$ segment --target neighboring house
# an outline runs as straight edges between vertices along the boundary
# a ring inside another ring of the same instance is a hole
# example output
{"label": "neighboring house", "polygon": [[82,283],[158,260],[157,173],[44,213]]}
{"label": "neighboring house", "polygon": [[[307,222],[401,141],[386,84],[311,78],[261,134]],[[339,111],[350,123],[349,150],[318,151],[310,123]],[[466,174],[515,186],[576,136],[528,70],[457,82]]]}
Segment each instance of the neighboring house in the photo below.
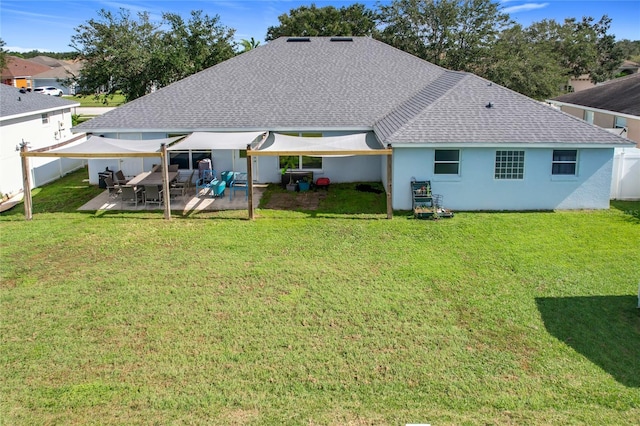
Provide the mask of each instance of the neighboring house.
{"label": "neighboring house", "polygon": [[[297,170],[314,172],[314,178],[329,177],[332,182],[380,181],[391,185],[393,209],[411,209],[410,180],[431,180],[434,193],[444,195],[444,205],[455,210],[516,210],[608,208],[614,147],[630,146],[625,139],[472,74],[446,70],[378,41],[363,37],[281,38],[237,56],[79,125],[74,130],[128,140],[133,147],[137,140],[157,139],[197,132],[245,132],[270,132],[271,137],[254,149],[278,142],[277,132],[286,134],[291,147],[296,139],[307,144],[312,139],[292,137],[314,137],[318,144],[328,144],[324,156],[313,156],[313,152],[287,153],[285,147],[273,152],[294,157]],[[197,170],[197,159],[212,158],[214,169],[246,171],[244,151],[227,147],[212,133],[210,147],[171,152],[170,163]],[[335,136],[368,134],[367,144],[393,149],[390,170],[385,155],[340,155],[329,148]],[[285,156],[251,156],[253,178],[260,182],[280,182]],[[106,166],[132,174],[140,168],[150,169],[150,160],[89,160],[90,178],[93,182]]]}
{"label": "neighboring house", "polygon": [[3,84],[19,88],[30,89],[37,87],[34,80],[34,76],[43,72],[49,71],[51,67],[13,56],[8,56],[6,66],[1,72],[2,85]]}
{"label": "neighboring house", "polygon": [[70,77],[79,75],[83,65],[81,61],[61,60],[45,56],[38,56],[30,59],[33,62],[48,66],[50,69],[34,76],[35,87],[44,86],[49,86],[61,89],[65,95],[72,95],[76,94],[76,85],[68,86],[62,83]]}
{"label": "neighboring house", "polygon": [[[52,96],[48,96],[29,92],[8,85],[0,84],[0,195],[4,198],[22,191],[23,187],[22,162],[17,149],[22,142],[27,142],[30,150],[34,150],[52,146],[72,140],[74,136],[71,132],[71,108],[79,105],[78,103]],[[71,159],[31,158],[30,163],[31,178],[32,188],[56,179],[74,169],[83,166],[83,160]]]}
{"label": "neighboring house", "polygon": [[[568,92],[577,92],[595,87],[596,85],[588,74],[570,78],[568,85],[569,89]],[[621,66],[616,70],[616,76],[624,76],[638,73],[640,66],[639,64],[628,60],[625,60]]]}
{"label": "neighboring house", "polygon": [[622,77],[579,92],[567,94],[548,100],[552,104],[557,106],[564,112],[611,131],[616,132],[635,142],[640,146],[640,74],[632,74],[626,77]]}
{"label": "neighboring house", "polygon": [[2,69],[2,83],[8,85],[29,90],[38,87],[55,87],[62,90],[64,95],[74,95],[77,87],[64,85],[63,81],[73,76],[78,76],[82,68],[82,62],[66,60],[60,60],[45,56],[39,56],[29,59],[24,59],[13,56],[9,56],[6,68]]}

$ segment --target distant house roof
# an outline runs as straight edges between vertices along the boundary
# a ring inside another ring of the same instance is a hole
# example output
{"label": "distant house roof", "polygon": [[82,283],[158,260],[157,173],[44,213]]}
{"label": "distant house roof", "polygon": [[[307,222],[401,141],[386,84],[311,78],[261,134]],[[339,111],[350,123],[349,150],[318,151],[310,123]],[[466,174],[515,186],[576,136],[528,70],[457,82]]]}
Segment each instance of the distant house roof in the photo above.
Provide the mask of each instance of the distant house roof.
{"label": "distant house roof", "polygon": [[4,84],[0,84],[0,120],[5,120],[30,114],[57,110],[79,106],[79,103],[53,96],[23,91],[17,88]]}
{"label": "distant house roof", "polygon": [[17,57],[8,55],[6,67],[2,69],[1,76],[3,78],[32,77],[37,74],[50,70],[50,67]]}
{"label": "distant house roof", "polygon": [[631,115],[640,116],[640,74],[635,73],[625,77],[618,78],[585,90],[560,96],[553,99],[553,101],[593,108],[608,111]]}
{"label": "distant house roof", "polygon": [[237,56],[81,124],[75,130],[90,132],[186,132],[199,131],[374,130],[382,143],[587,143],[619,144],[622,139],[596,127],[469,73],[450,71],[367,37],[339,38],[281,38]]}
{"label": "distant house roof", "polygon": [[49,69],[34,76],[36,78],[48,78],[63,79],[68,78],[72,75],[78,75],[83,65],[82,61],[62,60],[41,55],[29,59],[29,61],[47,66]]}

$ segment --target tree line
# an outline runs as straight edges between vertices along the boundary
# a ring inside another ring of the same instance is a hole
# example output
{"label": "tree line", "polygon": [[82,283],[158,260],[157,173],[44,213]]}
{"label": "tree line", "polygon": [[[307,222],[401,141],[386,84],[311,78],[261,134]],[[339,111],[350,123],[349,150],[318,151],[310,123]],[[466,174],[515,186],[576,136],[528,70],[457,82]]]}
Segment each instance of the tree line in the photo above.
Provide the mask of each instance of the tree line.
{"label": "tree line", "polygon": [[[514,23],[496,0],[393,0],[372,10],[359,3],[337,8],[333,6],[317,7],[313,4],[296,8],[278,17],[279,25],[269,27],[265,38],[267,42],[283,36],[366,36],[374,38],[440,66],[454,70],[471,72],[535,99],[554,97],[562,92],[571,76],[589,75],[594,83],[610,80],[625,58],[640,60],[640,41],[617,41],[609,32],[611,19],[604,15],[597,21],[590,17],[568,18],[562,23],[551,20],[536,22],[527,27]],[[113,13],[103,9],[97,12],[97,17],[77,26],[71,40],[72,54],[57,54],[83,60],[85,64],[80,75],[70,77],[66,83],[74,83],[86,94],[119,92],[132,100],[256,47],[261,43],[253,39],[234,43],[235,30],[222,24],[219,15],[210,16],[198,10],[192,12],[187,20],[174,13],[164,12],[160,22],[152,22],[148,13],[143,12],[132,15],[126,8]],[[5,60],[4,42],[0,40],[0,66]]]}

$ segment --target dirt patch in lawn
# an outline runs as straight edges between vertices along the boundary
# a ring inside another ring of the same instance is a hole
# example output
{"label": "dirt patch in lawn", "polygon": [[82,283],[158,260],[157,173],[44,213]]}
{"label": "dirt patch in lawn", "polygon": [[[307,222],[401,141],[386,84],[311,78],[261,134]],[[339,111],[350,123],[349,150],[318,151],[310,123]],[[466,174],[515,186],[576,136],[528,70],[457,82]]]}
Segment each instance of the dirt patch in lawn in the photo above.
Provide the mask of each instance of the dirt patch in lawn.
{"label": "dirt patch in lawn", "polygon": [[317,210],[321,201],[327,197],[327,191],[296,192],[290,191],[292,192],[276,193],[271,194],[270,199],[264,208],[278,210]]}

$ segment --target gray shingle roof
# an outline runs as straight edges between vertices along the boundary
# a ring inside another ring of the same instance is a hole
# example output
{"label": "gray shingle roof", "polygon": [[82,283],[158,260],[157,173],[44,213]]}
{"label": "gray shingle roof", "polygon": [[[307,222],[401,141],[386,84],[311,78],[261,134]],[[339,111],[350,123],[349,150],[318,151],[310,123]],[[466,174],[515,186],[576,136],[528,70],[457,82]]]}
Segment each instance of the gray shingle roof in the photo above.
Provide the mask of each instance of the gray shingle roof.
{"label": "gray shingle roof", "polygon": [[[352,42],[333,42],[328,38],[312,38],[307,42],[288,42],[286,38],[278,39],[205,70],[77,126],[78,131],[107,133],[113,131],[153,131],[162,132],[223,130],[374,130],[383,143],[485,142],[490,143],[535,143],[546,142],[619,143],[623,140],[602,130],[471,74],[449,71],[375,40],[363,37],[354,37]],[[494,108],[484,108],[488,102],[493,102]]]}
{"label": "gray shingle roof", "polygon": [[554,98],[554,100],[561,102],[631,115],[640,116],[640,74],[636,73],[626,77],[618,78],[597,86],[577,92],[564,95]]}
{"label": "gray shingle roof", "polygon": [[24,114],[68,108],[79,105],[79,103],[61,98],[32,92],[21,93],[18,88],[3,84],[0,84],[0,118],[5,119],[9,117]]}

